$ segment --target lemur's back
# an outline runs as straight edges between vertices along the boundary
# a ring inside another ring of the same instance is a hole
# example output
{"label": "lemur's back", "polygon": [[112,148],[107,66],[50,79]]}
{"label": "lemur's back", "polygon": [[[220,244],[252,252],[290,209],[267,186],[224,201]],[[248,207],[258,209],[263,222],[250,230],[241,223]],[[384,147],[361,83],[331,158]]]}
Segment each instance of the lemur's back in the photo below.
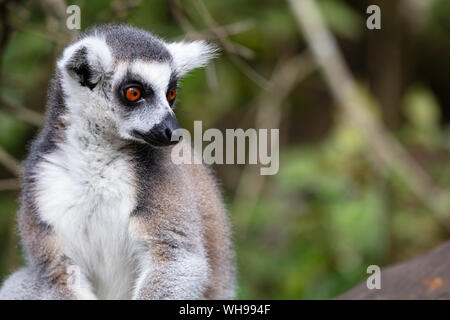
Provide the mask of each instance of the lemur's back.
{"label": "lemur's back", "polygon": [[176,82],[183,74],[207,61],[211,49],[202,42],[167,44],[144,31],[125,26],[104,26],[89,32],[65,50],[61,59],[50,91],[46,126],[33,147],[25,166],[21,209],[19,215],[19,229],[28,264],[5,281],[0,291],[0,299],[171,299],[232,298],[234,294],[234,261],[231,249],[229,223],[216,182],[203,165],[178,165],[171,162],[172,134],[178,125],[171,107],[174,102]]}

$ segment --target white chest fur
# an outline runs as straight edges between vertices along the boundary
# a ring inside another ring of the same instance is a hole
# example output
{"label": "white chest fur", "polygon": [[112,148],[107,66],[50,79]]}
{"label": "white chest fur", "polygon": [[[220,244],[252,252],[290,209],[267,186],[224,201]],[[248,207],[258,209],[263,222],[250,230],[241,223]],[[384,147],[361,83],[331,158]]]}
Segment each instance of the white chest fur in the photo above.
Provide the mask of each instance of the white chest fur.
{"label": "white chest fur", "polygon": [[135,277],[134,244],[129,232],[129,218],[136,202],[133,172],[130,167],[130,162],[126,154],[118,150],[118,146],[111,146],[106,142],[88,141],[86,137],[77,137],[69,135],[64,143],[60,144],[58,149],[46,156],[36,169],[37,181],[37,201],[41,218],[53,227],[61,242],[64,252],[80,269],[82,276],[86,279],[94,294],[100,299],[125,299],[130,298]]}

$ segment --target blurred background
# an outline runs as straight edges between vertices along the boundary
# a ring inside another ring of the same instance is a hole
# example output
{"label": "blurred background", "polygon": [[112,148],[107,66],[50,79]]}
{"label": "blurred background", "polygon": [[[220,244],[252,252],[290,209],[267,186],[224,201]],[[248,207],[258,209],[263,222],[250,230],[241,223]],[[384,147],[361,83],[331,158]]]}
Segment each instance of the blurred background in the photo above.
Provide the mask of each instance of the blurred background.
{"label": "blurred background", "polygon": [[[100,23],[123,22],[151,31],[167,40],[206,39],[221,46],[221,56],[206,69],[193,72],[182,82],[176,112],[183,127],[193,129],[193,120],[203,120],[203,128],[280,128],[280,170],[276,176],[260,176],[258,166],[220,165],[215,167],[232,220],[239,273],[238,299],[324,299],[334,297],[367,278],[366,268],[371,264],[385,266],[422,254],[449,238],[450,138],[450,0],[318,0],[136,1],[28,1],[0,0],[0,281],[23,263],[15,227],[15,216],[18,206],[20,163],[27,155],[27,148],[42,125],[48,83],[61,50],[78,34],[66,28],[66,6],[77,3],[81,10],[81,30]],[[381,8],[381,30],[368,30],[366,8],[373,3]]]}

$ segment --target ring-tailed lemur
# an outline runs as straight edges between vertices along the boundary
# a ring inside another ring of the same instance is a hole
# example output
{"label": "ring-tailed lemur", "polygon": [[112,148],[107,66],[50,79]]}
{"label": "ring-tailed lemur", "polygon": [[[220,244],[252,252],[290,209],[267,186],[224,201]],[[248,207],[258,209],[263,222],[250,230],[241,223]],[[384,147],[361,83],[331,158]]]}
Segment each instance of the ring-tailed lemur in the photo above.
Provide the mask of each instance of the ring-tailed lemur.
{"label": "ring-tailed lemur", "polygon": [[214,179],[203,165],[175,165],[170,158],[172,132],[179,127],[172,108],[175,100],[177,80],[193,68],[204,66],[214,54],[214,48],[202,41],[166,43],[148,32],[124,25],[108,25],[90,29],[66,48],[57,63],[56,73],[49,89],[46,124],[32,148],[25,165],[21,207],[18,217],[20,234],[28,265],[7,278],[0,291],[0,298],[7,299],[173,299],[232,298],[234,294],[234,258],[230,246],[230,234],[227,217]]}

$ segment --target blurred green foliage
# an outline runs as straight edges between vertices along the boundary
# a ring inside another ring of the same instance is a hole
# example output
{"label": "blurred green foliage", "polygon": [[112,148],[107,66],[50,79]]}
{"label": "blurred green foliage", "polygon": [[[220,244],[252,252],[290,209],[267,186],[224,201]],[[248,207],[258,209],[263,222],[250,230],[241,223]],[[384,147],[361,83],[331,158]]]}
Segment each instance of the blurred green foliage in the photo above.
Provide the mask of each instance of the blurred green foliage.
{"label": "blurred green foliage", "polygon": [[[239,298],[312,299],[332,298],[365,278],[367,265],[375,264],[384,266],[419,254],[448,238],[449,233],[409,190],[405,183],[383,167],[366,142],[334,105],[325,82],[318,71],[297,85],[282,107],[280,170],[278,174],[268,178],[260,195],[235,202],[242,166],[215,166],[233,222],[239,274]],[[448,56],[450,52],[450,2],[445,0],[430,1],[431,6],[418,13],[405,5],[403,15],[383,9],[388,1],[378,1],[382,8],[382,21],[399,20],[397,25],[386,23],[384,33],[401,32],[403,39],[397,63],[403,67],[399,85],[401,89],[393,111],[400,119],[399,123],[390,129],[441,187],[449,188],[450,115],[446,109],[450,100],[448,75],[450,71]],[[19,1],[10,4],[8,12],[13,30],[2,56],[1,98],[40,113],[44,111],[47,84],[52,75],[56,59],[64,45],[55,35],[65,33],[64,25],[51,23],[55,12],[36,1]],[[263,90],[242,72],[225,51],[214,63],[217,87],[203,70],[197,70],[183,80],[177,110],[182,126],[192,130],[194,120],[203,120],[203,127],[232,128],[251,127],[258,108],[257,98]],[[277,64],[305,49],[305,43],[286,2],[273,0],[205,1],[207,7],[220,26],[248,20],[252,23],[252,28],[230,36],[231,40],[250,49],[255,57],[247,62],[265,78],[269,78]],[[346,60],[361,84],[361,90],[373,99],[373,112],[388,121],[378,101],[390,92],[372,90],[389,75],[381,58],[375,68],[370,67],[368,48],[379,48],[381,57],[389,50],[381,37],[375,37],[365,27],[365,9],[370,3],[362,1],[318,0],[330,29],[338,39]],[[83,29],[96,24],[111,22],[126,22],[151,31],[169,40],[182,38],[184,32],[173,13],[174,1],[136,1],[127,3],[120,1],[85,1],[75,1],[81,8]],[[2,191],[0,195],[0,280],[22,263],[15,227],[14,218],[18,205],[18,191]],[[11,110],[0,106],[0,145],[21,161],[27,155],[27,146],[38,130],[35,126],[18,119]],[[184,14],[198,31],[208,29],[206,22],[193,1],[181,1]],[[414,30],[408,26],[417,14],[429,17]],[[14,176],[0,165],[0,179],[8,179]]]}

